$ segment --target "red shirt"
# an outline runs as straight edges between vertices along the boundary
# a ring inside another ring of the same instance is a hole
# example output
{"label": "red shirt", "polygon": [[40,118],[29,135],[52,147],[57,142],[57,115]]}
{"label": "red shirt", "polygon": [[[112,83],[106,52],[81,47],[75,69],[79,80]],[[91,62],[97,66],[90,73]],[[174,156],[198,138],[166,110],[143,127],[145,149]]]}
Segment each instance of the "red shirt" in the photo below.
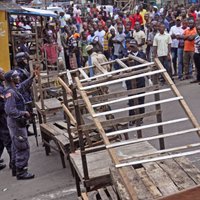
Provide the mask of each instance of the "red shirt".
{"label": "red shirt", "polygon": [[196,21],[197,16],[195,12],[191,12],[190,11],[189,16],[193,17],[194,21]]}
{"label": "red shirt", "polygon": [[135,22],[139,22],[142,26],[143,22],[143,19],[141,15],[136,13],[136,14],[133,15],[133,17],[131,29],[133,29],[135,25]]}

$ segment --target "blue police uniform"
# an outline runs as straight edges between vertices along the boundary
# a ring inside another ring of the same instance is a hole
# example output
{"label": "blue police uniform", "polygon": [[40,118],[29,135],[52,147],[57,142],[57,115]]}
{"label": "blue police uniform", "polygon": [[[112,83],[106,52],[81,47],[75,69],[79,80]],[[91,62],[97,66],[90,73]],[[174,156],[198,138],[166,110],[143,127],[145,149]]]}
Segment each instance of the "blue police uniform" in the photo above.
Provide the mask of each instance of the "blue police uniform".
{"label": "blue police uniform", "polygon": [[[5,111],[7,115],[7,122],[11,137],[12,141],[12,161],[15,165],[17,170],[17,179],[25,179],[32,178],[35,176],[28,176],[31,175],[27,173],[27,170],[28,162],[30,154],[30,150],[27,133],[26,125],[25,121],[27,120],[23,117],[25,117],[26,109],[25,105],[25,101],[21,93],[22,93],[29,89],[30,88],[32,83],[33,77],[32,77],[28,79],[19,84],[17,88],[9,86],[6,90],[5,95],[6,102],[5,103]],[[12,76],[13,71],[9,73],[4,75],[6,79],[6,76]]]}
{"label": "blue police uniform", "polygon": [[[3,152],[5,146],[5,149],[6,147],[8,153],[10,157],[10,162],[11,160],[11,140],[8,128],[7,126],[6,115],[4,108],[4,103],[5,105],[4,98],[4,89],[5,89],[3,84],[0,80],[0,128],[1,126],[0,133],[0,158]],[[10,163],[10,168],[11,166],[11,161]]]}

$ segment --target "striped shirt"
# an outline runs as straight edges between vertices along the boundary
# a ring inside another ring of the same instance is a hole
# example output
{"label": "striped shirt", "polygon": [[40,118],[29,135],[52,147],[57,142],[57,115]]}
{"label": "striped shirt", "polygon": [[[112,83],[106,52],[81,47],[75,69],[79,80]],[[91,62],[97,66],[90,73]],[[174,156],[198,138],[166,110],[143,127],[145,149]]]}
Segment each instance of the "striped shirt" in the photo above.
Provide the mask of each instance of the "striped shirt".
{"label": "striped shirt", "polygon": [[199,52],[200,48],[200,35],[197,35],[195,38],[194,42],[195,48],[195,53],[198,53],[199,55],[200,51]]}
{"label": "striped shirt", "polygon": [[108,51],[109,47],[108,42],[109,44],[109,40],[112,35],[108,32],[106,34],[105,32],[104,39],[104,44],[103,49],[104,51]]}

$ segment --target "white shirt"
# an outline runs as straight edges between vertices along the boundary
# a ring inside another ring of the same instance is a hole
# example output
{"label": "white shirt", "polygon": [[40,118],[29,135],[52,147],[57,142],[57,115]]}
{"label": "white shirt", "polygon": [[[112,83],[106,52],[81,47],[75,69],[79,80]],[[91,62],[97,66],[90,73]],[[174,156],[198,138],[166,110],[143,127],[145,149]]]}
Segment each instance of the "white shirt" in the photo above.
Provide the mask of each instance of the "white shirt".
{"label": "white shirt", "polygon": [[156,47],[157,47],[157,55],[158,57],[167,56],[169,52],[168,49],[168,45],[172,43],[172,40],[170,35],[166,32],[164,32],[164,34],[157,33],[155,37],[154,36],[153,46]]}
{"label": "white shirt", "polygon": [[103,46],[104,42],[104,38],[105,32],[104,30],[99,31],[98,29],[96,32],[95,30],[95,37],[96,35],[99,39],[100,44]]}
{"label": "white shirt", "polygon": [[[179,27],[178,28],[175,24],[175,26],[172,26],[169,33],[171,35],[182,35],[183,34],[183,30],[181,26]],[[174,48],[178,48],[179,42],[180,41],[176,39],[172,39],[172,42],[171,47]]]}
{"label": "white shirt", "polygon": [[[144,31],[141,30],[137,32],[134,30],[133,33],[133,35],[132,35],[135,40],[136,40],[138,44],[141,44],[143,39],[144,39],[146,40],[146,36],[144,32]],[[140,47],[138,47],[140,51],[146,52],[145,51],[145,45],[144,45]]]}
{"label": "white shirt", "polygon": [[60,15],[59,19],[60,23],[60,27],[62,28],[67,25],[66,24],[67,18],[65,16],[65,14],[62,18]]}

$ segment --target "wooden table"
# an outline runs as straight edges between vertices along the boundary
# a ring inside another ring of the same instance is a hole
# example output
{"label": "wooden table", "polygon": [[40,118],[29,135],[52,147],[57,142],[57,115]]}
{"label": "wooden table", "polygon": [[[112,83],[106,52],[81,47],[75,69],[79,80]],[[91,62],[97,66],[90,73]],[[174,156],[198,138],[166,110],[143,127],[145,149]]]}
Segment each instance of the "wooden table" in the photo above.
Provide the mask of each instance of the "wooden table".
{"label": "wooden table", "polygon": [[[88,187],[107,184],[111,183],[110,174],[109,169],[112,163],[109,155],[107,150],[104,150],[87,154],[87,162],[89,174],[89,179],[87,180],[84,179],[83,167],[81,157],[80,150],[78,150],[74,153],[70,153],[70,159],[73,166],[78,175],[81,182],[87,187]],[[126,146],[117,148],[118,155],[121,156],[133,155],[136,152],[147,152],[154,151],[154,148],[150,145],[144,145],[146,144],[144,141],[143,143],[137,144],[128,145]]]}
{"label": "wooden table", "polygon": [[[126,173],[131,186],[136,190],[138,200],[145,200],[160,199],[160,198],[164,200],[167,196],[174,194],[186,189],[197,186],[200,182],[200,172],[185,156],[180,158],[173,159],[169,159],[162,161],[152,162],[133,167],[126,167]],[[112,181],[121,199],[126,200],[130,199],[119,175],[115,167],[111,167],[110,170]],[[156,150],[148,143],[138,144],[139,145],[144,145],[150,148],[150,152]],[[139,154],[143,152],[138,145]],[[177,197],[177,200],[186,200],[179,198]],[[137,154],[137,149],[135,153]]]}

